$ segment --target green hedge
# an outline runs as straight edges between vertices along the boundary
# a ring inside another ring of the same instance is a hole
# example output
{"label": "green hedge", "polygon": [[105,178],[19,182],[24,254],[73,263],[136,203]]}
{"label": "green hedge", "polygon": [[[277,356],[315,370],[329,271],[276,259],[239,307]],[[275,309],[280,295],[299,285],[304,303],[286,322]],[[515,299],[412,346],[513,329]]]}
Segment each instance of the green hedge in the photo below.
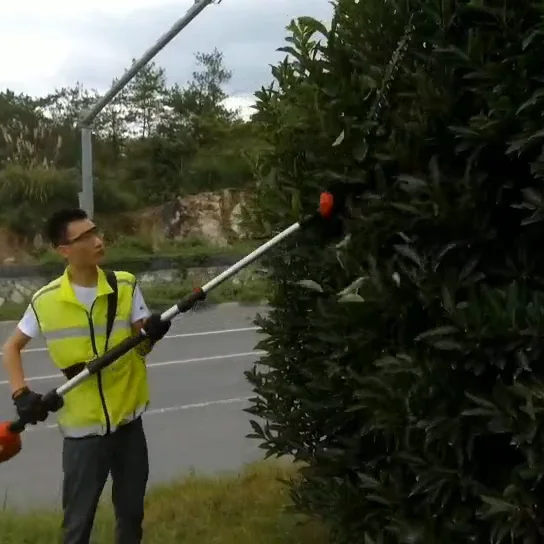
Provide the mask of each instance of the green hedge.
{"label": "green hedge", "polygon": [[[267,132],[272,151],[262,160],[263,179],[254,217],[263,219],[256,228],[290,223],[299,211],[312,211],[319,189],[332,180],[363,182],[363,190],[347,225],[351,238],[338,247],[323,247],[312,234],[291,243],[293,253],[269,259],[273,291],[268,318],[258,321],[269,337],[258,346],[268,352],[248,376],[256,394],[250,412],[257,416],[253,435],[268,454],[290,455],[309,464],[302,481],[291,486],[297,507],[332,524],[334,542],[376,544],[534,544],[544,539],[544,456],[542,364],[544,353],[544,264],[541,247],[544,230],[543,77],[544,18],[541,4],[522,0],[500,2],[336,0],[332,32],[306,17],[291,27],[288,45],[292,61],[273,67],[275,85],[258,93],[257,118]],[[413,23],[413,31],[404,56],[395,53]],[[327,36],[321,45],[315,43],[319,32]]]}

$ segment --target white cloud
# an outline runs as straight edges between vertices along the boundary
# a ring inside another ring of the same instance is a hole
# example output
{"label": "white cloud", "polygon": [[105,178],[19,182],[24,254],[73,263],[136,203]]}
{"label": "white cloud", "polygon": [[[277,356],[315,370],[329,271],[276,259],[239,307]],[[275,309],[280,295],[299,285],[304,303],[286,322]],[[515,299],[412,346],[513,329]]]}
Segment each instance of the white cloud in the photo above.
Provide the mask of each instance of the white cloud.
{"label": "white cloud", "polygon": [[[105,93],[114,77],[118,77],[130,64],[131,59],[140,57],[149,46],[192,6],[194,0],[93,0],[89,2],[76,2],[65,0],[22,0],[18,2],[4,2],[0,19],[0,47],[3,52],[0,74],[0,87],[35,95],[43,95],[59,87],[75,85],[78,80],[85,86]],[[165,67],[170,81],[186,82],[194,68],[194,52],[217,48],[224,52],[226,64],[235,72],[230,87],[228,104],[241,108],[246,116],[251,113],[249,107],[254,101],[252,93],[271,79],[269,64],[278,60],[277,47],[283,45],[285,27],[294,16],[310,15],[329,20],[332,9],[328,0],[223,0],[219,5],[211,4],[156,57],[157,63]]]}
{"label": "white cloud", "polygon": [[[62,66],[77,65],[78,58],[90,52],[98,62],[106,63],[111,60],[111,50],[106,43],[88,41],[88,36],[79,34],[75,28],[85,26],[85,21],[90,22],[113,17],[128,17],[139,10],[157,8],[171,3],[167,0],[94,0],[90,2],[73,2],[66,0],[27,0],[2,6],[2,16],[0,20],[0,48],[5,52],[2,59],[2,69],[0,73],[0,86],[31,94],[39,94],[46,93],[61,85],[73,83],[65,81],[62,74]],[[192,2],[185,0],[184,5],[187,10]]]}
{"label": "white cloud", "polygon": [[239,110],[241,116],[246,120],[254,113],[254,109],[252,107],[255,103],[255,98],[250,95],[241,95],[239,96],[233,96],[228,98],[225,102],[225,107],[234,110]]}
{"label": "white cloud", "polygon": [[[46,2],[39,0],[27,0],[23,2],[9,4],[3,16],[15,20],[21,17],[38,20],[42,19],[60,21],[74,20],[85,16],[102,15],[127,15],[138,10],[153,8],[159,8],[163,6],[172,4],[171,0],[93,0],[93,2],[83,2],[77,3],[66,0],[50,0]],[[177,3],[181,9],[187,10],[193,4],[193,0],[183,0]]]}

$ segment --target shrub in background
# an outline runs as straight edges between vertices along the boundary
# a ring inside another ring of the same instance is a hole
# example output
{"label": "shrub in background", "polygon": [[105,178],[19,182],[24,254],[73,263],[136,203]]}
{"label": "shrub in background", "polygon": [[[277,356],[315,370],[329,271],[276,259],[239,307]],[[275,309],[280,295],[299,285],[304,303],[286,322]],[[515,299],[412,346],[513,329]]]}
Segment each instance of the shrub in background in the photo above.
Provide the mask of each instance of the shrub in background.
{"label": "shrub in background", "polygon": [[[13,230],[22,237],[30,240],[41,231],[44,223],[49,214],[61,207],[78,206],[78,194],[81,189],[81,182],[80,173],[73,169],[58,169],[54,167],[38,166],[26,166],[14,164],[6,167],[0,171],[0,222]],[[118,213],[131,209],[136,205],[134,197],[113,183],[100,180],[95,180],[95,209],[98,214]]]}

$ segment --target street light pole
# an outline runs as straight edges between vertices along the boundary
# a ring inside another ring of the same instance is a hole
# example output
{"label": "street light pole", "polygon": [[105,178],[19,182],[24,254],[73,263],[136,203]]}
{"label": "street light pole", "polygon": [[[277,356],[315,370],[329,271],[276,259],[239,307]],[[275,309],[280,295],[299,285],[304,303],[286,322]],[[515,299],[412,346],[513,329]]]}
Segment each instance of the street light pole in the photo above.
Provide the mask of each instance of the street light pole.
{"label": "street light pole", "polygon": [[194,4],[188,10],[184,16],[177,20],[171,28],[158,39],[156,43],[145,52],[122,76],[90,109],[82,114],[79,120],[79,126],[81,130],[81,160],[82,190],[79,194],[79,206],[85,210],[92,219],[94,215],[93,172],[92,149],[92,123],[98,115],[132,79],[140,71],[196,17],[209,5],[216,0],[195,0]]}

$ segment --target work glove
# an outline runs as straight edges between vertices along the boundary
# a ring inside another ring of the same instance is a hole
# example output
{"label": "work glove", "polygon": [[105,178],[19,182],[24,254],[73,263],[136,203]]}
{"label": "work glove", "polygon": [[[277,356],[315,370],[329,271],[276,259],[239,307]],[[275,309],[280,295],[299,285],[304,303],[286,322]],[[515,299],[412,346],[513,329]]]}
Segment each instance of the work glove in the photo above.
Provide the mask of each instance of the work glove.
{"label": "work glove", "polygon": [[32,391],[27,387],[23,387],[14,393],[12,397],[17,413],[18,417],[22,419],[30,424],[35,425],[38,421],[43,422],[47,418],[48,412],[42,401],[42,395]]}
{"label": "work glove", "polygon": [[166,335],[169,330],[171,325],[171,321],[161,321],[160,314],[154,313],[144,322],[143,327],[147,336],[152,344],[154,344],[160,340]]}

